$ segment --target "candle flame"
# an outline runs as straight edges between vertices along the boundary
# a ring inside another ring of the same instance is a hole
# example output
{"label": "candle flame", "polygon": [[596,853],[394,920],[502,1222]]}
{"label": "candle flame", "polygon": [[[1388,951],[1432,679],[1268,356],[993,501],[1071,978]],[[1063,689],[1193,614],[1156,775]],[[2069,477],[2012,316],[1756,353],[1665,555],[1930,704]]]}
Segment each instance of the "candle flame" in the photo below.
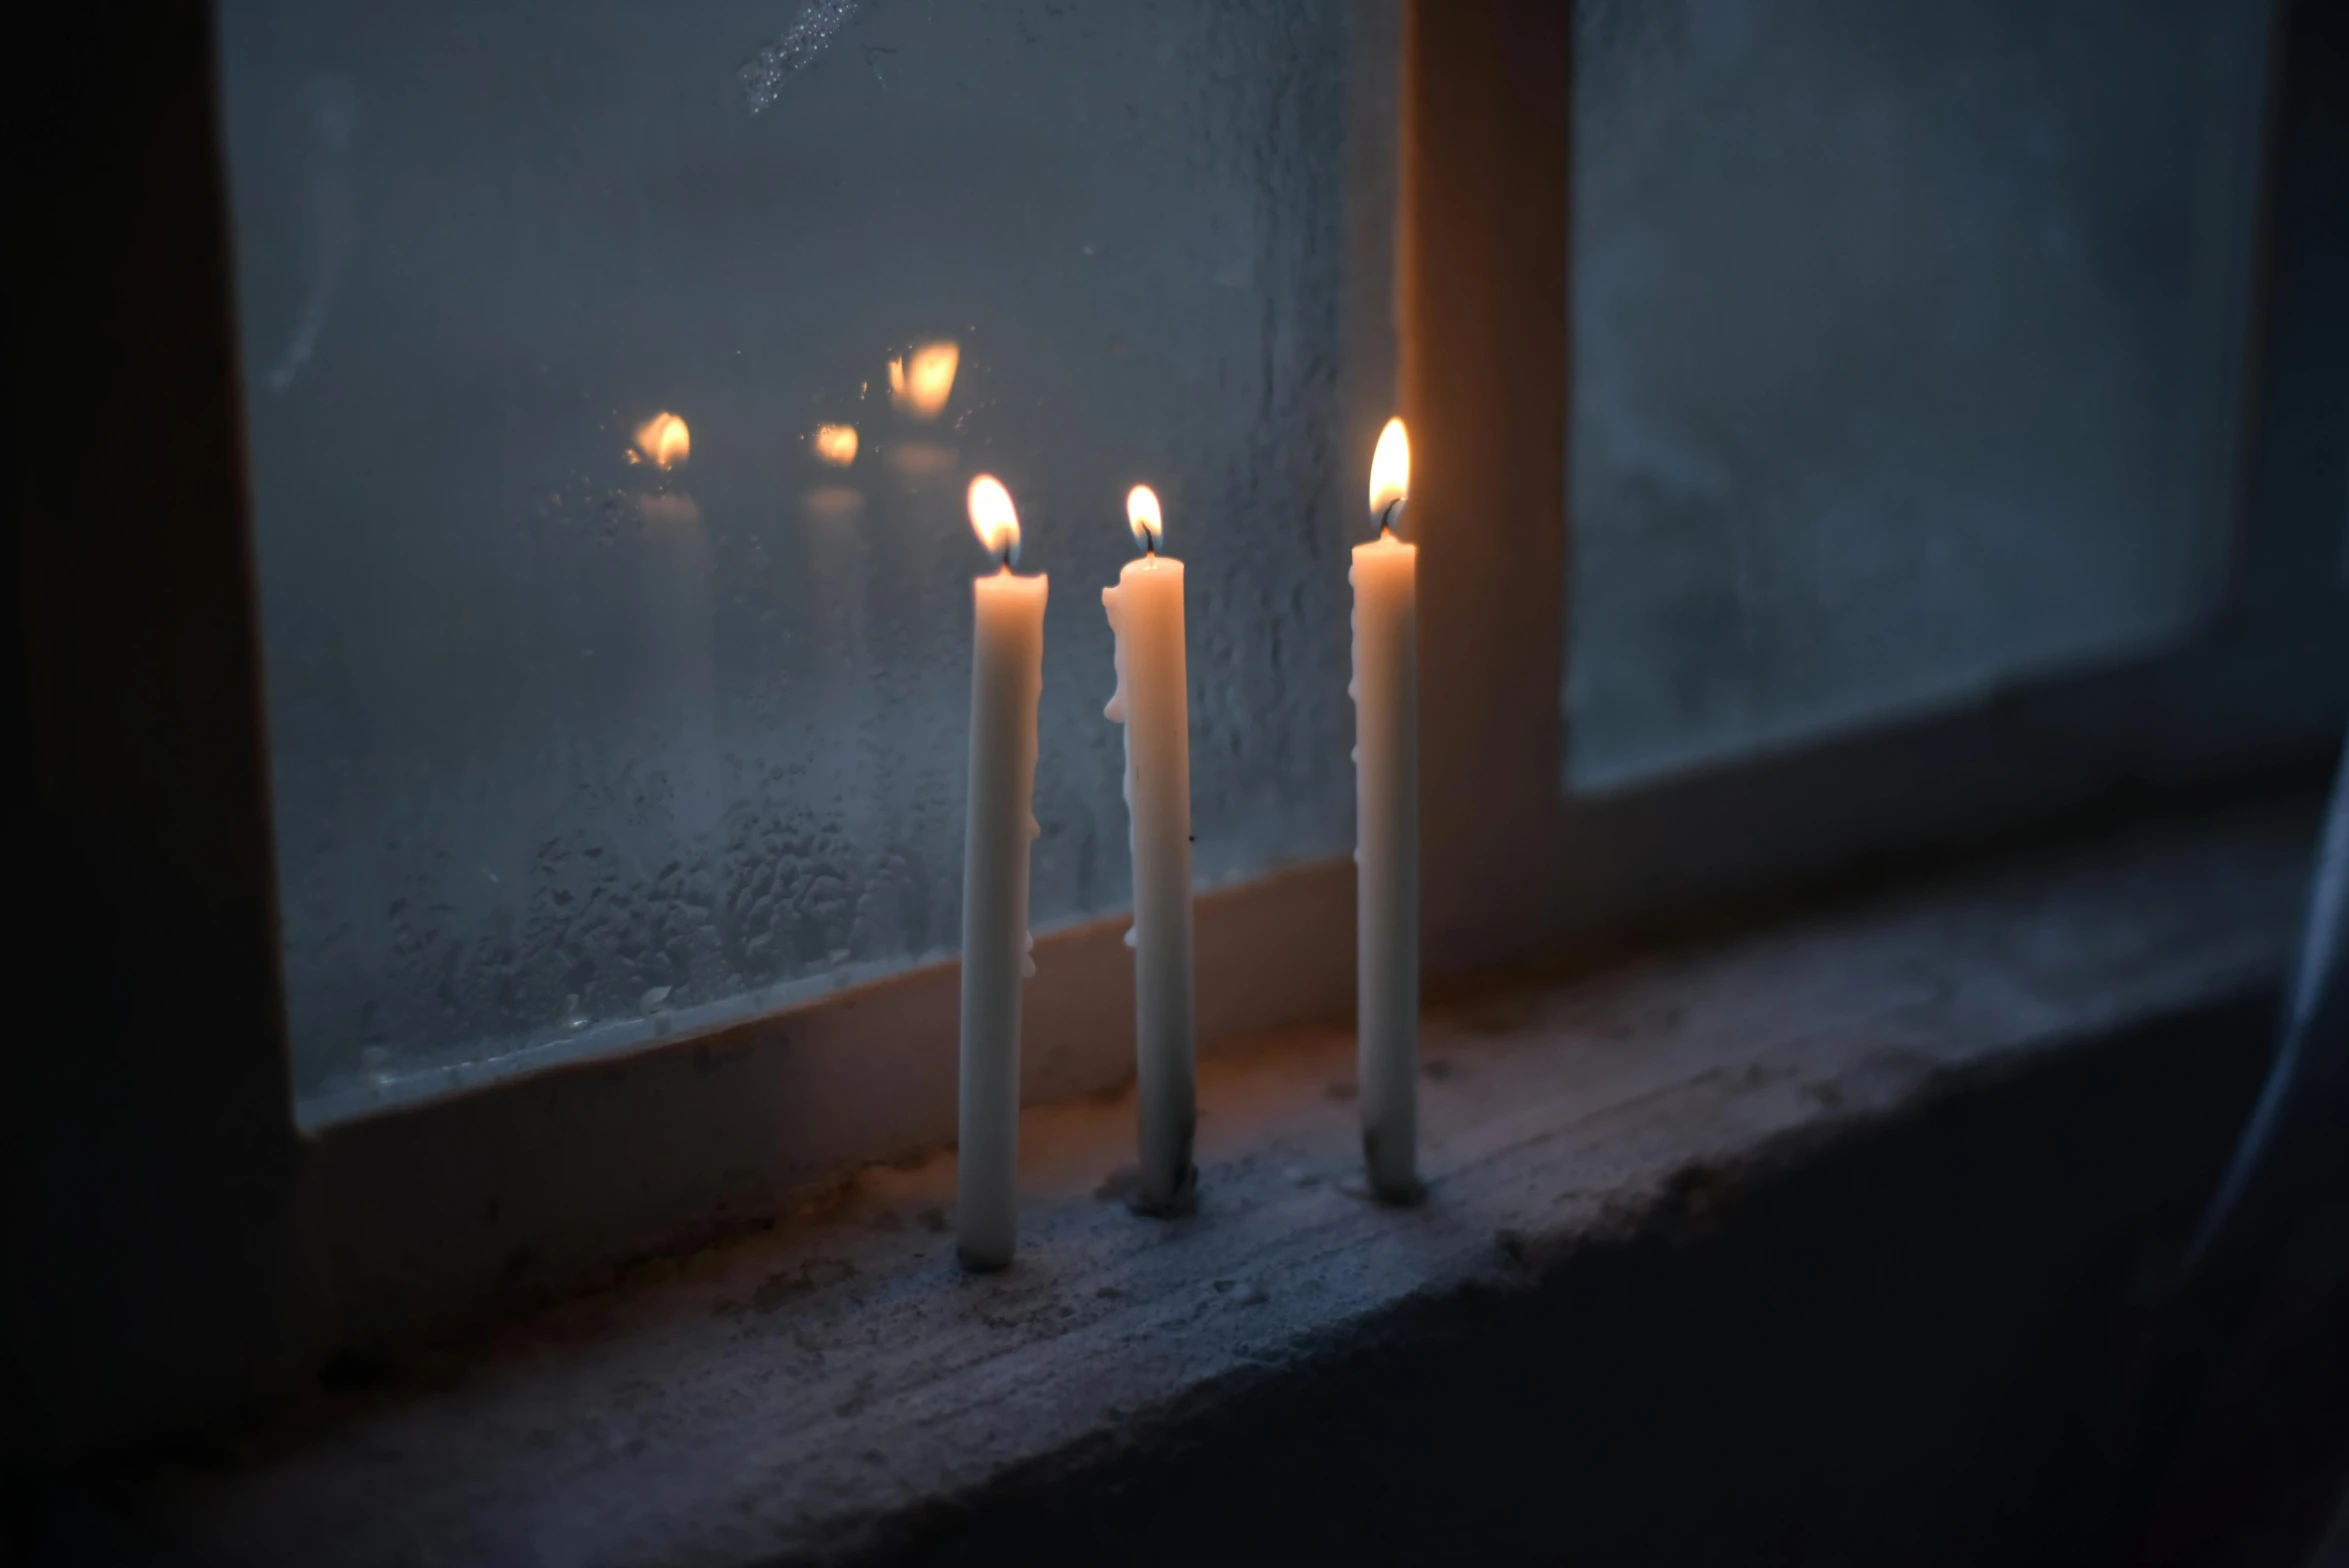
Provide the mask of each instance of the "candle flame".
{"label": "candle flame", "polygon": [[1408,440],[1403,420],[1393,417],[1385,426],[1377,443],[1371,468],[1369,490],[1369,512],[1384,530],[1399,518],[1401,505],[1406,499],[1409,487],[1410,456]]}
{"label": "candle flame", "polygon": [[959,364],[959,347],[954,341],[941,341],[925,345],[890,360],[889,377],[892,403],[922,421],[935,418],[949,398]]}
{"label": "candle flame", "polygon": [[664,470],[688,460],[690,453],[690,431],[684,420],[664,410],[636,429],[634,436],[635,444],[645,460]]}
{"label": "candle flame", "polygon": [[1012,500],[1002,483],[991,475],[981,474],[972,480],[968,490],[967,505],[973,529],[985,549],[1007,567],[1017,561],[1020,545],[1020,528]]}
{"label": "candle flame", "polygon": [[1145,485],[1137,485],[1129,493],[1127,504],[1129,523],[1138,547],[1154,555],[1163,541],[1163,525],[1160,504],[1153,490]]}
{"label": "candle flame", "polygon": [[813,448],[818,458],[828,466],[847,467],[853,463],[859,450],[859,436],[854,426],[842,424],[822,424],[817,427],[813,437]]}

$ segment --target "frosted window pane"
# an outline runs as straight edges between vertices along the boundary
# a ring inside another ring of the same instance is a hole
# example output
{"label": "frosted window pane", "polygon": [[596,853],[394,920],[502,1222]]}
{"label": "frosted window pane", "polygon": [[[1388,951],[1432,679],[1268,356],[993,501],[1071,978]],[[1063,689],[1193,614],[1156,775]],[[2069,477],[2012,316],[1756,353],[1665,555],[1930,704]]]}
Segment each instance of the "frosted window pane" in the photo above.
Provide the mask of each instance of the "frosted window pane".
{"label": "frosted window pane", "polygon": [[2150,7],[2123,0],[1996,0],[1987,4],[1584,0],[1577,13],[1570,632],[1565,695],[1570,786],[1602,788],[1928,704],[1960,700],[2032,671],[2140,652],[2188,630],[2210,606],[2226,547],[2267,29],[2264,7],[2209,0]]}
{"label": "frosted window pane", "polygon": [[[230,3],[222,28],[296,1079],[311,1119],[558,1053],[612,1045],[950,952],[958,941],[970,579],[985,565],[961,512],[967,477],[991,469],[1020,499],[1031,566],[1052,574],[1032,906],[1040,925],[1123,907],[1130,891],[1119,731],[1100,715],[1113,680],[1100,592],[1131,552],[1121,498],[1140,479],[1166,499],[1170,549],[1189,562],[1198,871],[1210,883],[1351,844],[1345,558],[1370,442],[1391,401],[1392,13],[1333,1],[1273,7],[1106,5]],[[955,345],[952,386],[934,420],[891,407],[889,356],[930,342]],[[691,453],[667,472],[627,455],[658,413],[683,421]],[[856,427],[854,461],[827,467],[810,437],[822,423]]]}

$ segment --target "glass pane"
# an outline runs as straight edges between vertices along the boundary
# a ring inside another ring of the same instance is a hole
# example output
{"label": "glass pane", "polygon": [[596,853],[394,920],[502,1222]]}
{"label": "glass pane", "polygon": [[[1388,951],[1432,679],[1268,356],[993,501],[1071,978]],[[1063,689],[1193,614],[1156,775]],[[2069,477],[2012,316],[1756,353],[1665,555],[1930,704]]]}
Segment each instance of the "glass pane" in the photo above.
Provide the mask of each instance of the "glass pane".
{"label": "glass pane", "polygon": [[2211,605],[2226,558],[2268,27],[2265,7],[2210,0],[2147,8],[2124,0],[1996,0],[1987,4],[1584,0],[1577,10],[1571,616],[1566,687],[1569,786],[1602,789],[1928,704],[1958,702],[2035,671],[2142,652],[2189,630]]}
{"label": "glass pane", "polygon": [[231,0],[222,25],[297,1088],[308,1120],[763,1005],[952,950],[958,942],[971,579],[986,565],[962,514],[970,474],[999,473],[1023,506],[1029,567],[1051,573],[1032,911],[1041,925],[1123,907],[1129,894],[1120,733],[1100,712],[1114,682],[1100,592],[1130,553],[1122,496],[1145,479],[1166,499],[1169,549],[1189,562],[1198,871],[1211,883],[1351,844],[1345,556],[1371,440],[1391,401],[1392,13],[1333,1],[1267,8],[1101,5],[333,3]]}

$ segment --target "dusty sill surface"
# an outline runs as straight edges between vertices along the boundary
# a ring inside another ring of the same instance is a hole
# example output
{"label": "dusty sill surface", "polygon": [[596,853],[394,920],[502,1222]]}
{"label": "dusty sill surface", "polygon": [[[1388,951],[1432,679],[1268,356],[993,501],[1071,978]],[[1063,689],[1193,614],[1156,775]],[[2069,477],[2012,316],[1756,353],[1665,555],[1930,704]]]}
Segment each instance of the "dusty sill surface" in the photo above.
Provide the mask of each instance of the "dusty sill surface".
{"label": "dusty sill surface", "polygon": [[519,1324],[458,1367],[370,1391],[217,1463],[172,1471],[151,1499],[157,1526],[206,1560],[257,1563],[743,1564],[841,1557],[911,1539],[994,1493],[1079,1476],[1181,1435],[1202,1411],[1424,1322],[1430,1306],[1527,1294],[1582,1254],[1686,1216],[1693,1194],[1815,1156],[1915,1108],[1964,1096],[2169,1018],[2256,1006],[2277,977],[2299,909],[2312,816],[2283,807],[2242,810],[2072,851],[2040,853],[1575,980],[1492,992],[1427,1018],[1422,1111],[1427,1204],[1397,1211],[1358,1199],[1350,1034],[1289,1030],[1209,1060],[1202,1074],[1202,1211],[1186,1221],[1139,1220],[1115,1200],[1131,1141],[1131,1097],[1031,1111],[1023,1125],[1021,1259],[1005,1275],[968,1278],[953,1265],[951,1155],[908,1168],[871,1168],[793,1223]]}

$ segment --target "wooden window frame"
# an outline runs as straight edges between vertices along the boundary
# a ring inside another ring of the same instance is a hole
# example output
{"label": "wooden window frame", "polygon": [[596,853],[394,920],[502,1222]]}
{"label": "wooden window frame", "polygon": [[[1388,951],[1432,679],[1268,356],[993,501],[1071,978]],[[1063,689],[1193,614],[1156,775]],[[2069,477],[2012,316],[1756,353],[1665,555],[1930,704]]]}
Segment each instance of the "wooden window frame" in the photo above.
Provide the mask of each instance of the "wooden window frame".
{"label": "wooden window frame", "polygon": [[[36,403],[59,410],[44,457],[20,453],[16,515],[17,717],[30,762],[18,779],[30,882],[57,912],[28,954],[42,991],[11,1099],[9,1377],[30,1415],[11,1446],[55,1454],[214,1417],[339,1348],[406,1341],[766,1219],[833,1171],[942,1144],[954,1129],[956,966],[937,962],[815,1001],[297,1135],[289,1084],[212,9],[151,4],[63,23],[68,38],[33,107],[37,210],[19,234],[19,429]],[[2009,829],[2118,792],[2165,792],[2325,757],[2349,702],[2349,616],[2340,611],[2338,515],[2307,506],[2310,422],[2343,409],[2341,312],[2321,301],[2323,272],[2340,245],[2308,189],[2338,148],[2301,156],[2290,141],[2339,43],[2309,5],[2290,12],[2296,64],[2274,90],[2236,569],[2224,609],[2180,647],[2098,671],[2018,682],[1998,697],[1588,800],[1563,793],[1572,9],[1535,0],[1403,0],[1400,27],[1399,401],[1415,437],[1414,531],[1422,545],[1424,949],[1430,981],[1527,962],[1933,842]],[[1204,895],[1197,918],[1201,1041],[1351,1010],[1352,865],[1336,860]],[[1131,1075],[1132,981],[1118,918],[1043,937],[1026,1000],[1024,1094],[1031,1103],[1114,1087]]]}

